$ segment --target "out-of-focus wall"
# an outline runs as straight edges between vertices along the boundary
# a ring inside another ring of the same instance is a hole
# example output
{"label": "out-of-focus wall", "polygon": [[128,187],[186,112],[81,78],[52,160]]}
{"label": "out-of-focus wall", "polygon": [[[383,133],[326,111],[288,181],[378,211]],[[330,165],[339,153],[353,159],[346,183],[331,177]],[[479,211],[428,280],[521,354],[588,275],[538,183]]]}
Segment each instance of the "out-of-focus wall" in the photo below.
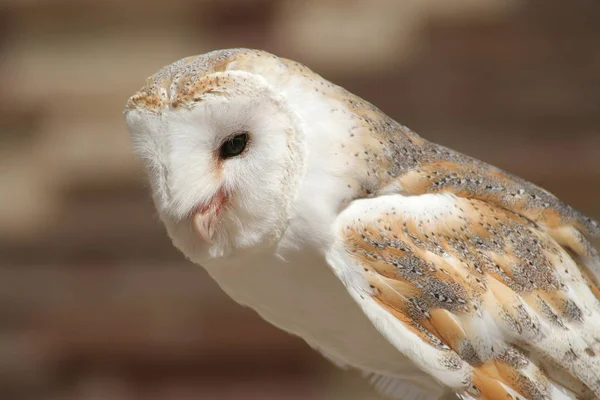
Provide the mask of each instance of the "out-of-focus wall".
{"label": "out-of-focus wall", "polygon": [[132,155],[122,116],[124,102],[156,69],[180,58],[218,48],[237,47],[261,48],[306,64],[319,73],[372,102],[425,137],[483,159],[540,184],[591,216],[600,216],[600,3],[590,0],[413,0],[246,0],[162,1],[2,0],[0,12],[0,399],[162,400],[207,399],[374,399],[367,385],[354,373],[338,372],[300,340],[284,334],[230,301],[199,267],[191,265],[173,249],[156,218],[138,161]]}

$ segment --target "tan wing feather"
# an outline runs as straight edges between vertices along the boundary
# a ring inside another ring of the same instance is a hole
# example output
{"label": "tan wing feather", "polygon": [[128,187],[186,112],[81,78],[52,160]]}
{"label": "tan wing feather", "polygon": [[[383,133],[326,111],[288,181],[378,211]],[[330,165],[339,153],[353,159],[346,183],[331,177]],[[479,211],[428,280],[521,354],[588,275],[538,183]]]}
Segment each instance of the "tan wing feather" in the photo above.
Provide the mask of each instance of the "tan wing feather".
{"label": "tan wing feather", "polygon": [[550,193],[526,181],[481,162],[448,150],[446,157],[453,160],[434,160],[424,163],[418,168],[404,174],[398,178],[406,192],[412,194],[437,193],[453,193],[460,197],[479,199],[512,211],[529,219],[544,227],[550,235],[562,245],[566,246],[579,254],[592,255],[594,250],[581,232],[595,236],[599,234],[598,224],[562,202]]}
{"label": "tan wing feather", "polygon": [[[594,294],[595,284],[584,277],[565,241],[555,238],[541,227],[524,217],[490,202],[446,194],[408,197],[390,196],[356,202],[365,204],[360,212],[340,217],[341,252],[369,286],[366,291],[378,306],[386,310],[427,346],[437,346],[441,343],[470,366],[469,386],[454,389],[477,399],[524,398],[528,399],[569,398],[565,393],[574,393],[580,398],[596,398],[600,394],[600,304]],[[436,206],[428,209],[432,199]]]}

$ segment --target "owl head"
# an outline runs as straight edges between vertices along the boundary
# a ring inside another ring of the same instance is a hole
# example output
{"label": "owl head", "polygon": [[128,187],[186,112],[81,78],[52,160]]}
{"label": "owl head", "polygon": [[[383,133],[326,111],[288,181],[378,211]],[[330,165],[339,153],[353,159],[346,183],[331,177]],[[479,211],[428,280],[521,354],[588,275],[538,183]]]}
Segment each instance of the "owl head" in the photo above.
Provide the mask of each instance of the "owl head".
{"label": "owl head", "polygon": [[129,99],[125,111],[126,122],[138,155],[143,159],[149,176],[154,200],[158,213],[175,245],[194,261],[204,263],[213,258],[224,256],[234,250],[273,245],[281,235],[289,218],[303,168],[304,157],[302,123],[279,88],[293,82],[282,82],[283,67],[278,58],[262,52],[242,50],[224,50],[184,59],[164,68],[148,79],[145,86]]}

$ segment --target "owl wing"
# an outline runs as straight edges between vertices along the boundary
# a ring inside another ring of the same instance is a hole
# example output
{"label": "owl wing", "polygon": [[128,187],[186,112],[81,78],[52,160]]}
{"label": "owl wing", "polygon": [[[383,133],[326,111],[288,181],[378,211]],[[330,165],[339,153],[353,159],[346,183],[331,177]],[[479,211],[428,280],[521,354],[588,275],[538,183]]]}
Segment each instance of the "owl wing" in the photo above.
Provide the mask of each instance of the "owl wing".
{"label": "owl wing", "polygon": [[430,193],[412,196],[392,195],[354,201],[339,215],[333,228],[336,239],[327,252],[327,259],[334,272],[377,329],[402,353],[411,359],[417,366],[465,399],[547,399],[600,398],[600,292],[589,273],[598,268],[598,258],[590,254],[591,245],[581,247],[584,240],[575,227],[569,225],[546,227],[493,202],[446,193]]}
{"label": "owl wing", "polygon": [[[395,177],[395,184],[400,184],[402,194],[417,195],[429,193],[452,193],[460,197],[477,199],[514,212],[534,222],[562,245],[584,260],[599,257],[596,250],[585,236],[600,237],[600,223],[584,215],[580,212],[559,200],[556,196],[532,183],[486,163],[436,144],[426,141],[409,130],[403,133],[418,147],[421,154],[433,154],[433,157],[422,157],[412,168],[408,168]],[[597,286],[600,282],[596,278],[600,273],[600,268],[594,263],[581,262],[581,266]]]}

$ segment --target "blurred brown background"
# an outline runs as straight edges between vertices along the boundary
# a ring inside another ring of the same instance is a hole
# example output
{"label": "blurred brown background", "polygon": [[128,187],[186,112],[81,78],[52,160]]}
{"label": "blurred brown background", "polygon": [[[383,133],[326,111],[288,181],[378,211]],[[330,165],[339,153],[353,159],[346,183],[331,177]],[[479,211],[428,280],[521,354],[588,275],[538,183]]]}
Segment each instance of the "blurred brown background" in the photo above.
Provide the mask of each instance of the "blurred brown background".
{"label": "blurred brown background", "polygon": [[0,0],[0,399],[17,400],[358,399],[377,399],[356,373],[339,372],[298,339],[284,334],[226,298],[200,267],[189,264],[172,246],[156,219],[139,164],[131,152],[121,112],[128,97],[157,69],[180,58],[218,48],[237,47],[260,48],[296,60],[362,96],[425,137],[483,159],[546,187],[574,206],[598,219],[600,212],[600,2],[593,0],[552,1],[548,0],[311,0],[164,1]]}

